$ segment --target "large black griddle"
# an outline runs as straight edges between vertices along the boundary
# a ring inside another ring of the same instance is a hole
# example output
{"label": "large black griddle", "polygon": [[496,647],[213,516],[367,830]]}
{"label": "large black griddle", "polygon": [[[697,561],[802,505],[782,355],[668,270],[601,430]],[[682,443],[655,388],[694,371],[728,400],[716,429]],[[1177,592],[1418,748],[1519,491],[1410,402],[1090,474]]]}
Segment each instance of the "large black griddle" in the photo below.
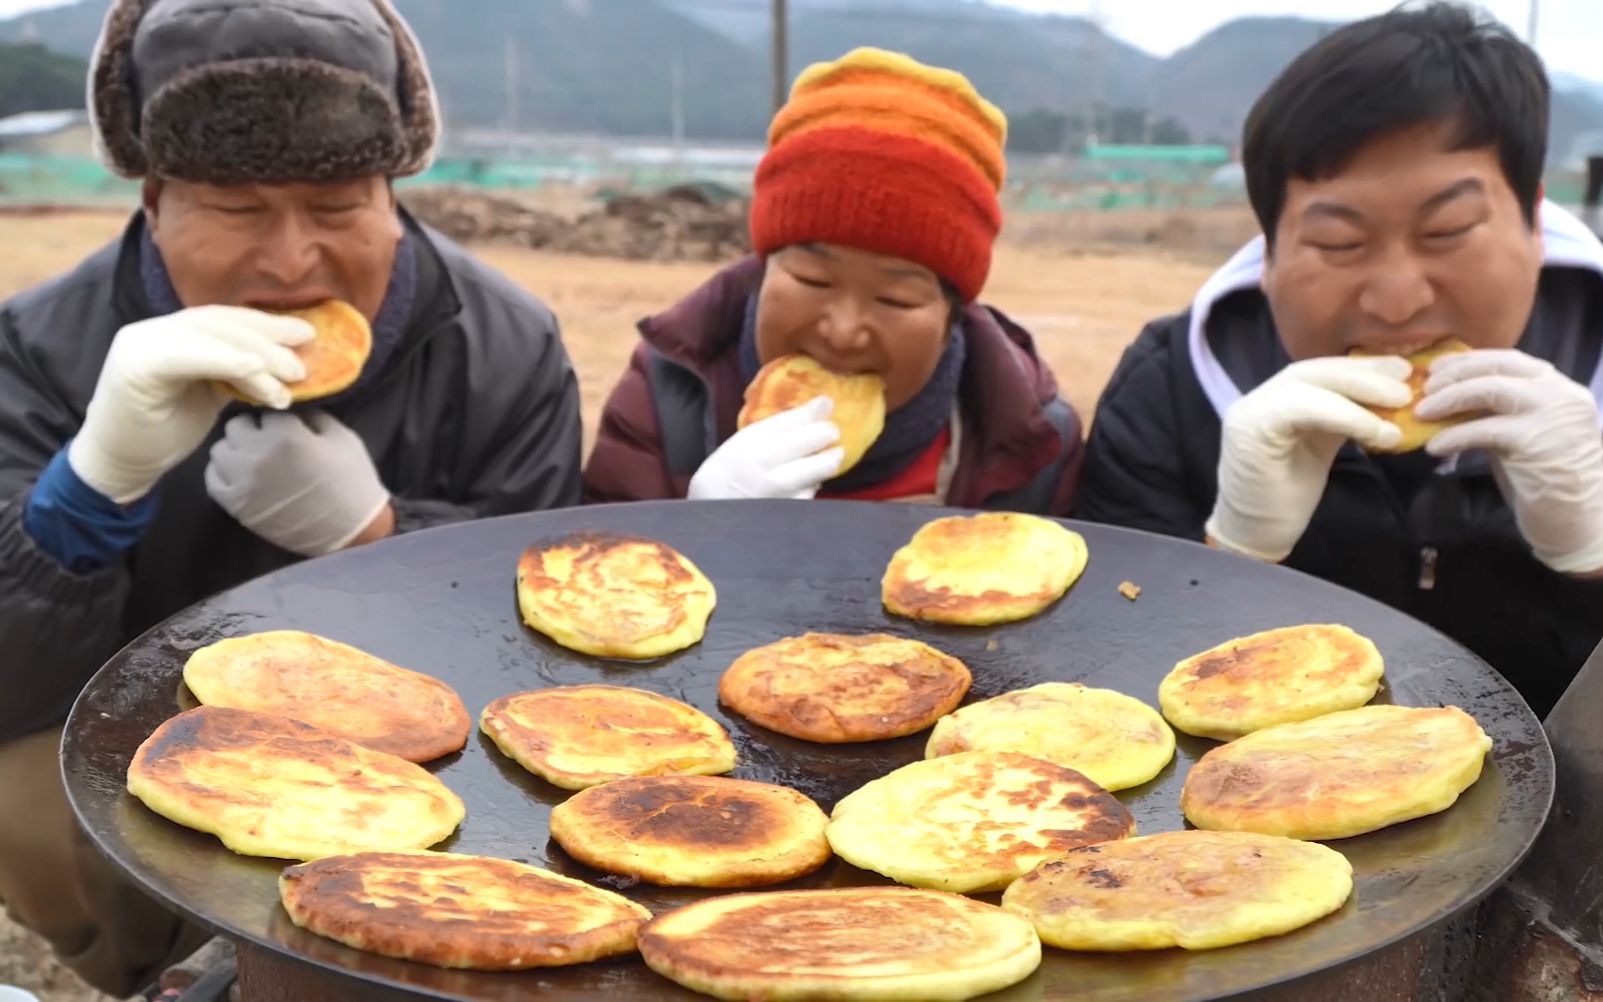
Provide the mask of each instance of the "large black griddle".
{"label": "large black griddle", "polygon": [[[1464,910],[1505,878],[1529,850],[1547,815],[1553,791],[1552,755],[1537,719],[1506,681],[1458,644],[1383,605],[1293,571],[1258,564],[1188,543],[1102,526],[1075,525],[1090,545],[1090,567],[1064,600],[1031,622],[984,629],[935,628],[886,616],[879,603],[880,576],[893,551],[942,510],[888,504],[754,501],[593,507],[490,520],[399,538],[284,570],[197,605],[141,637],[96,675],[72,711],[62,752],[68,791],[79,818],[103,851],[151,893],[207,926],[287,957],[428,998],[501,999],[692,998],[633,959],[517,975],[450,972],[353,951],[293,927],[278,905],[275,881],[283,862],[236,856],[215,840],[157,817],[124,791],[125,770],[138,744],[178,709],[182,665],[190,651],[217,640],[263,629],[296,628],[322,633],[449,681],[475,715],[494,697],[528,688],[599,681],[648,688],[692,703],[726,724],[740,749],[736,776],[791,785],[830,809],[845,793],[921,756],[926,735],[870,745],[822,746],[782,737],[720,710],[715,691],[721,671],[746,649],[805,631],[885,631],[926,640],[964,660],[974,672],[970,701],[1052,679],[1116,688],[1155,705],[1157,684],[1178,659],[1236,635],[1301,622],[1342,622],[1373,638],[1386,658],[1386,683],[1377,700],[1417,706],[1456,704],[1474,715],[1496,743],[1482,778],[1443,814],[1334,844],[1355,865],[1356,893],[1339,913],[1291,935],[1219,951],[1091,955],[1048,950],[1041,971],[997,999],[1202,1000],[1283,984],[1364,956]],[[514,596],[514,566],[524,546],[575,529],[629,532],[663,540],[690,556],[717,584],[719,603],[702,645],[648,665],[604,662],[570,653],[521,626]],[[617,889],[657,911],[710,894],[634,885],[578,865],[548,840],[547,812],[568,794],[526,773],[475,731],[465,750],[431,766],[467,803],[467,820],[442,849],[517,859]],[[1178,798],[1187,767],[1215,743],[1181,736],[1176,761],[1149,785],[1120,794],[1146,834],[1183,827]],[[886,882],[835,859],[820,873],[784,886],[812,887]],[[1133,603],[1116,590],[1127,579],[1143,589]]]}

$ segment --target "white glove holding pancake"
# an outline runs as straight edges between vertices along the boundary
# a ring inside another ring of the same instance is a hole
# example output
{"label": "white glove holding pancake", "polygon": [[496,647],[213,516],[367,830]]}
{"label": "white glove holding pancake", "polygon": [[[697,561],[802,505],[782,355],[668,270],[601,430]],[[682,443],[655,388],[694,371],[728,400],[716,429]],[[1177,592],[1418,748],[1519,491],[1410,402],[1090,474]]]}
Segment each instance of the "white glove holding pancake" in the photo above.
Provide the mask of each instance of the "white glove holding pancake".
{"label": "white glove holding pancake", "polygon": [[1332,462],[1344,442],[1350,438],[1371,449],[1392,448],[1401,439],[1401,429],[1361,406],[1398,407],[1408,404],[1413,394],[1405,381],[1412,368],[1403,357],[1328,357],[1295,362],[1234,403],[1224,415],[1216,506],[1206,524],[1207,536],[1219,546],[1267,562],[1283,561],[1303,535],[1325,491]]}
{"label": "white glove holding pancake", "polygon": [[306,556],[318,556],[345,548],[379,517],[391,500],[360,437],[336,419],[319,411],[304,415],[270,414],[237,416],[227,423],[224,436],[212,447],[204,478],[209,496],[254,534],[284,549]]}
{"label": "white glove holding pancake", "polygon": [[829,420],[834,404],[829,397],[819,397],[807,403],[756,422],[735,433],[704,461],[689,483],[689,499],[782,498],[807,499],[814,497],[821,484],[835,475],[844,459],[844,450],[830,447],[840,440],[840,430]]}
{"label": "white glove holding pancake", "polygon": [[111,344],[83,425],[69,447],[68,462],[85,483],[119,504],[129,504],[149,492],[162,475],[189,456],[210,432],[229,398],[217,384],[227,383],[277,409],[289,406],[290,394],[283,384],[305,378],[305,366],[290,348],[314,339],[314,329],[304,321],[237,307],[205,306],[131,324],[119,331]]}
{"label": "white glove holding pancake", "polygon": [[1503,495],[1513,508],[1519,528],[1538,559],[1560,573],[1589,574],[1603,569],[1603,439],[1597,403],[1589,389],[1564,375],[1550,364],[1515,350],[1483,350],[1439,360],[1435,365],[1415,414],[1432,420],[1469,412],[1486,413],[1440,432],[1426,447],[1433,455],[1446,456],[1472,449],[1487,450]]}

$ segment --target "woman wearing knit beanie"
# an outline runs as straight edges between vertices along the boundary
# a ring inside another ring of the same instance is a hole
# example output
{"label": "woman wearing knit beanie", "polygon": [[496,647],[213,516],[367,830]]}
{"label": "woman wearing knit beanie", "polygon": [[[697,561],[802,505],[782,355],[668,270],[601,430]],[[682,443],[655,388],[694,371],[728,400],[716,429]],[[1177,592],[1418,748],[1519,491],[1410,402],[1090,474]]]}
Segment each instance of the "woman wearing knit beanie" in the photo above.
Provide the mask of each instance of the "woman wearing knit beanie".
{"label": "woman wearing knit beanie", "polygon": [[[1035,352],[1030,335],[999,312],[978,303],[1000,226],[1006,120],[962,75],[883,50],[859,49],[834,62],[807,68],[770,128],[769,148],[756,173],[750,222],[755,256],[723,270],[681,303],[639,325],[643,341],[606,405],[584,482],[592,502],[674,498],[817,497],[920,501],[1051,514],[1067,513],[1081,464],[1080,423]],[[764,363],[800,353],[839,373],[875,373],[884,380],[887,415],[883,432],[859,463],[839,476],[842,454],[826,397],[736,430],[744,393]]]}

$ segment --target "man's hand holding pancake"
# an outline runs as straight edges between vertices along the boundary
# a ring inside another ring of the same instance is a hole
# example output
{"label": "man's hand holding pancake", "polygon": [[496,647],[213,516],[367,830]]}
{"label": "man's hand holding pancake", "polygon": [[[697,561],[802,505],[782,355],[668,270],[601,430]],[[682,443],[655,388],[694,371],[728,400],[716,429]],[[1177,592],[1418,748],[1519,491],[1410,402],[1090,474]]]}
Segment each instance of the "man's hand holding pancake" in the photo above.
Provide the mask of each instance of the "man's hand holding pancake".
{"label": "man's hand holding pancake", "polygon": [[1324,492],[1332,462],[1344,442],[1351,438],[1367,448],[1384,449],[1396,445],[1402,431],[1362,406],[1398,407],[1407,404],[1413,394],[1405,381],[1412,367],[1401,357],[1324,357],[1295,362],[1234,403],[1226,412],[1223,423],[1216,506],[1205,527],[1209,540],[1223,548],[1270,563],[1285,559],[1306,530]]}
{"label": "man's hand holding pancake", "polygon": [[1516,350],[1483,350],[1442,359],[1433,366],[1425,397],[1415,409],[1421,418],[1434,419],[1472,411],[1485,414],[1441,432],[1426,447],[1434,455],[1447,456],[1474,449],[1484,449],[1491,457],[1495,476],[1535,557],[1558,572],[1587,576],[1603,572],[1603,440],[1597,403],[1589,389],[1564,375],[1550,364]]}
{"label": "man's hand holding pancake", "polygon": [[313,329],[303,321],[236,307],[205,306],[130,324],[115,335],[81,428],[69,447],[68,460],[81,480],[118,504],[128,505],[148,493],[163,475],[190,455],[206,438],[229,399],[216,385],[223,382],[281,409],[291,400],[284,384],[305,377],[304,365],[290,348],[313,339]]}

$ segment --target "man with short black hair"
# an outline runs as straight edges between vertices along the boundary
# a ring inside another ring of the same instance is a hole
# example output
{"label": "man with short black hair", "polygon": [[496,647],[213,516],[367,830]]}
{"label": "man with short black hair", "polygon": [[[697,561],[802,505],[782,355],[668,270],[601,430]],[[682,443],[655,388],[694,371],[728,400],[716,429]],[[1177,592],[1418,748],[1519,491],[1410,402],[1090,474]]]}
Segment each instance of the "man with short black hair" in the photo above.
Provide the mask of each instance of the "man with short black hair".
{"label": "man with short black hair", "polygon": [[[1372,596],[1434,625],[1488,659],[1543,713],[1552,705],[1603,634],[1603,359],[1603,245],[1571,215],[1541,199],[1550,88],[1537,55],[1504,28],[1454,3],[1433,3],[1357,22],[1328,35],[1296,59],[1257,102],[1246,123],[1243,153],[1249,196],[1264,233],[1207,282],[1186,313],[1152,322],[1127,351],[1098,405],[1077,512],[1084,518],[1195,539],[1256,559],[1280,562]],[[1474,350],[1436,360],[1414,413],[1423,421],[1457,420],[1419,451],[1396,455],[1402,431],[1375,411],[1405,406],[1413,398],[1406,356],[1449,337]]]}
{"label": "man with short black hair", "polygon": [[[580,442],[578,383],[547,307],[398,209],[390,181],[426,168],[438,137],[437,107],[422,52],[387,0],[113,0],[93,62],[90,92],[98,149],[116,173],[145,182],[143,204],[122,237],[63,277],[0,304],[0,769],[0,902],[97,988],[124,997],[194,945],[196,933],[117,874],[77,830],[62,787],[58,754],[63,720],[84,683],[120,647],[160,620],[209,595],[297,561],[429,526],[579,502]],[[274,313],[339,299],[367,318],[372,350],[348,390],[291,408],[291,386],[308,374],[294,349],[314,336],[307,322]]]}

